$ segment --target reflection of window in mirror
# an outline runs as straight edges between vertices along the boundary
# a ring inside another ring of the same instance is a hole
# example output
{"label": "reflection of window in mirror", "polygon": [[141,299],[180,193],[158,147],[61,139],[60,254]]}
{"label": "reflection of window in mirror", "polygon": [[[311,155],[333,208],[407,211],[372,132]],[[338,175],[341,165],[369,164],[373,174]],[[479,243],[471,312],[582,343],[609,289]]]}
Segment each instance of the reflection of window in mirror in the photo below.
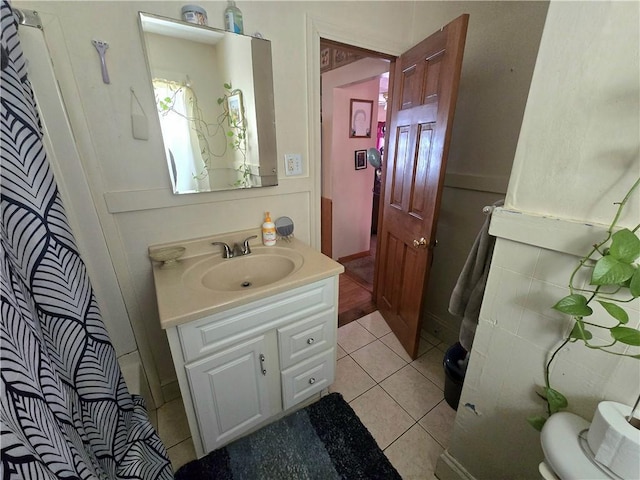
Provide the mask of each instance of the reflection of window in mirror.
{"label": "reflection of window in mirror", "polygon": [[172,157],[190,159],[189,162],[177,162],[174,166],[174,174],[175,190],[182,192],[187,191],[195,192],[208,187],[206,183],[201,186],[199,180],[205,167],[200,148],[197,131],[191,127],[191,123],[189,119],[194,117],[193,111],[195,100],[193,92],[188,86],[167,80],[159,79],[153,79],[153,86],[160,117],[160,123],[163,137],[166,143],[166,147],[170,154],[168,158]]}

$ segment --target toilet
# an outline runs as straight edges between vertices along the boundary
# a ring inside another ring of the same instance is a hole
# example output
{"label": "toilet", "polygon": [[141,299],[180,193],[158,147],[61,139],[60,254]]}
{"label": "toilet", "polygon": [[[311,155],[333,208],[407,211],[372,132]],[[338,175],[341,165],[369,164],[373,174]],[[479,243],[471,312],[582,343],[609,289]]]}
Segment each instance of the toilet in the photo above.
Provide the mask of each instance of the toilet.
{"label": "toilet", "polygon": [[616,475],[597,464],[587,442],[587,431],[591,423],[576,415],[568,412],[557,412],[546,421],[541,433],[541,443],[545,458],[539,465],[539,471],[544,480],[591,480],[620,479]]}

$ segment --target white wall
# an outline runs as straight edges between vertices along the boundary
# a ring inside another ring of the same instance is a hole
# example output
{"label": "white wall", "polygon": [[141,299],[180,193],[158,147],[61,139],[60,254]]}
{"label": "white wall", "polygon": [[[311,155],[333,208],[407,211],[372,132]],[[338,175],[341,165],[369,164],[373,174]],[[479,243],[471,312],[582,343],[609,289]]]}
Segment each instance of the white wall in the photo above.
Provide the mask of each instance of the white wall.
{"label": "white wall", "polygon": [[[282,160],[284,153],[300,153],[303,158],[303,176],[286,178],[280,169],[279,187],[175,196],[171,192],[157,120],[150,115],[155,109],[141,44],[137,15],[139,10],[177,18],[184,2],[103,2],[81,1],[57,2],[13,1],[15,7],[36,9],[43,18],[45,36],[76,139],[125,304],[156,403],[162,403],[162,387],[169,391],[175,376],[164,332],[159,329],[150,262],[146,254],[149,245],[260,226],[266,209],[275,216],[288,215],[295,221],[297,237],[319,247],[320,135],[319,36],[397,55],[463,12],[471,13],[471,19],[449,164],[457,187],[486,189],[511,166],[509,154],[520,119],[520,92],[528,87],[527,64],[537,46],[535,27],[545,15],[545,3],[527,2],[239,2],[244,15],[245,32],[259,31],[272,42],[278,157]],[[130,92],[133,87],[149,118],[149,141],[132,139],[130,121]],[[98,55],[90,40],[101,39],[110,44],[106,58],[112,84],[102,83]],[[199,4],[207,10],[210,24],[221,28],[224,2],[204,1]],[[485,199],[460,207],[479,213]],[[451,260],[453,252],[442,249]],[[500,164],[498,175],[492,166]]]}
{"label": "white wall", "polygon": [[[617,208],[612,203],[621,200],[640,173],[640,117],[638,109],[640,93],[639,36],[640,5],[636,2],[553,2],[550,6],[522,126],[507,197],[507,210],[493,217],[491,230],[498,238],[475,341],[447,458],[452,458],[477,479],[512,478],[538,478],[537,466],[543,457],[538,433],[526,424],[527,415],[544,413],[543,405],[534,392],[534,385],[543,383],[543,367],[549,351],[557,346],[569,328],[569,320],[550,307],[567,293],[568,278],[580,255],[586,253],[590,245],[602,237]],[[551,383],[569,398],[569,410],[590,420],[598,401],[605,399],[631,404],[636,399],[640,366],[638,360],[593,352],[577,344],[563,350],[551,371]],[[640,224],[640,203],[637,192],[620,223],[628,226]],[[629,305],[631,323],[637,327],[640,320],[640,303],[637,299]]]}

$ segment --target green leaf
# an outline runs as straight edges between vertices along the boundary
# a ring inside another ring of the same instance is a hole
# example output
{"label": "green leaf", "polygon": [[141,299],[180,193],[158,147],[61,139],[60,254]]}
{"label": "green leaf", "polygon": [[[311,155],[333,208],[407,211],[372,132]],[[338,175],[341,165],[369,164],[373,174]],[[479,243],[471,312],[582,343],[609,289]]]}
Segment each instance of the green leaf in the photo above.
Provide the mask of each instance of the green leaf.
{"label": "green leaf", "polygon": [[632,232],[629,229],[625,228],[613,234],[611,246],[609,248],[609,254],[618,260],[624,263],[631,263],[640,256],[640,239]]}
{"label": "green leaf", "polygon": [[629,318],[627,313],[624,309],[617,305],[613,303],[601,301],[598,301],[610,315],[621,323],[624,324],[628,323]]}
{"label": "green leaf", "polygon": [[633,276],[635,269],[630,265],[620,261],[611,255],[600,258],[595,264],[591,280],[591,285],[617,285],[621,284]]}
{"label": "green leaf", "polygon": [[636,346],[640,346],[640,331],[632,328],[620,326],[617,326],[610,329],[611,335],[615,340],[628,345]]}
{"label": "green leaf", "polygon": [[631,277],[629,285],[629,289],[631,294],[634,298],[640,297],[640,268],[636,268],[635,271],[634,275]]}
{"label": "green leaf", "polygon": [[587,341],[593,338],[592,333],[585,329],[584,324],[582,321],[577,320],[570,334],[570,338],[576,339],[583,340]]}
{"label": "green leaf", "polygon": [[224,83],[224,88],[228,90],[231,90],[232,86],[231,83]]}
{"label": "green leaf", "polygon": [[565,396],[559,392],[550,387],[545,387],[545,392],[549,405],[550,413],[557,413],[561,408],[567,408],[568,402]]}
{"label": "green leaf", "polygon": [[541,431],[547,419],[544,417],[540,415],[533,415],[526,418],[527,422],[534,428],[538,431]]}
{"label": "green leaf", "polygon": [[588,316],[594,312],[587,304],[587,300],[585,296],[578,294],[572,294],[563,298],[555,304],[552,308],[561,312],[574,316]]}

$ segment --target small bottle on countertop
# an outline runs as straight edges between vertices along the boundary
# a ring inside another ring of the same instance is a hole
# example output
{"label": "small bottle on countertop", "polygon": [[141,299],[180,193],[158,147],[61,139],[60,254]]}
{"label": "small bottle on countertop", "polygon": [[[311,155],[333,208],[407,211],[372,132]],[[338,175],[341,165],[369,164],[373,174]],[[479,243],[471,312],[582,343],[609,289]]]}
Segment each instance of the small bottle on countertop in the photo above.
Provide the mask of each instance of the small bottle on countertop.
{"label": "small bottle on countertop", "polygon": [[236,6],[234,0],[228,0],[228,5],[224,12],[224,22],[225,30],[229,31],[234,33],[243,34],[243,19],[241,10]]}
{"label": "small bottle on countertop", "polygon": [[269,212],[265,212],[265,220],[262,226],[262,238],[264,246],[274,246],[276,243],[276,232],[275,225],[272,221]]}

